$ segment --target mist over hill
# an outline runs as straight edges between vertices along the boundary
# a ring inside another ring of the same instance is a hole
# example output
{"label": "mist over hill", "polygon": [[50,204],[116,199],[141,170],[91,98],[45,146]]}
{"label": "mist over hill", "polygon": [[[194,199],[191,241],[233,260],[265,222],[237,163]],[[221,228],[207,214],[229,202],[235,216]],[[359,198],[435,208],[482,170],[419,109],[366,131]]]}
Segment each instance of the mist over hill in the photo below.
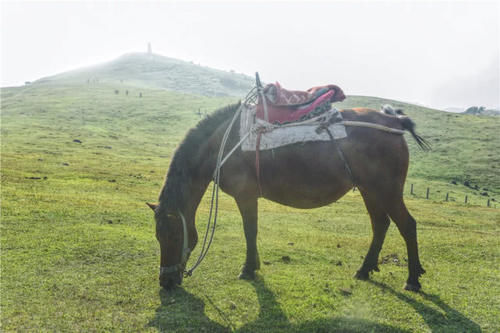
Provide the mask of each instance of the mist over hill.
{"label": "mist over hill", "polygon": [[37,80],[33,84],[75,84],[114,83],[154,89],[164,89],[206,96],[236,96],[240,97],[248,92],[254,84],[254,79],[246,75],[204,67],[193,63],[150,53],[129,53],[109,62],[62,73]]}

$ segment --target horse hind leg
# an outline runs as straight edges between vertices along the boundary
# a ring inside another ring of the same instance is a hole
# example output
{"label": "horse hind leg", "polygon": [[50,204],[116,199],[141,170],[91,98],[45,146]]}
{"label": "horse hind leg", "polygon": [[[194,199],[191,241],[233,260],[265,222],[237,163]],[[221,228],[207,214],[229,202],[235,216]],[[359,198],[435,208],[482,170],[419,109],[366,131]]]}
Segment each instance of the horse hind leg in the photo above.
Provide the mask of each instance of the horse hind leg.
{"label": "horse hind leg", "polygon": [[371,244],[367,254],[361,267],[355,274],[355,278],[362,280],[367,280],[371,271],[379,271],[378,266],[378,262],[379,254],[382,248],[386,233],[390,224],[389,218],[386,212],[374,197],[363,191],[361,191],[366,207],[370,216],[373,234]]}
{"label": "horse hind leg", "polygon": [[396,203],[396,204],[388,209],[389,215],[397,226],[406,244],[408,256],[408,262],[409,276],[404,289],[412,291],[418,291],[421,289],[421,285],[419,281],[419,277],[426,272],[421,265],[418,252],[416,221],[410,214],[407,209],[401,196]]}
{"label": "horse hind leg", "polygon": [[246,254],[246,259],[239,277],[240,279],[253,280],[255,277],[255,270],[260,269],[260,261],[257,249],[257,231],[258,227],[257,223],[258,217],[258,211],[257,198],[245,199],[237,197],[236,202],[242,217],[247,249]]}

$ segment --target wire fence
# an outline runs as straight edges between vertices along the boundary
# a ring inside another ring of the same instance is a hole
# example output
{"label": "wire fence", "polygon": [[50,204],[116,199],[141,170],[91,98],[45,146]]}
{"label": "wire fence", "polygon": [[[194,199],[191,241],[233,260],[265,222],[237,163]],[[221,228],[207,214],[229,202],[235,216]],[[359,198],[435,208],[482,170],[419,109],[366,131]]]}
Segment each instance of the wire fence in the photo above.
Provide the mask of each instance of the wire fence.
{"label": "wire fence", "polygon": [[[427,186],[423,189],[418,189],[414,184],[410,184],[409,191],[409,195],[413,198],[420,198],[428,200],[440,201],[447,202],[461,202],[465,204],[473,205],[484,206],[492,208],[497,208],[498,202],[495,198],[488,197],[483,195],[457,194],[453,192],[449,191],[443,192],[442,190],[432,191],[431,187]],[[358,189],[353,188],[354,193]]]}
{"label": "wire fence", "polygon": [[449,191],[444,192],[443,190],[432,191],[431,187],[426,186],[417,190],[417,188],[414,184],[410,184],[409,194],[413,197],[418,198],[424,198],[427,200],[431,199],[435,201],[454,202],[461,202],[465,204],[484,206],[494,208],[496,208],[498,203],[495,198],[491,198],[488,194],[484,195],[457,194]]}

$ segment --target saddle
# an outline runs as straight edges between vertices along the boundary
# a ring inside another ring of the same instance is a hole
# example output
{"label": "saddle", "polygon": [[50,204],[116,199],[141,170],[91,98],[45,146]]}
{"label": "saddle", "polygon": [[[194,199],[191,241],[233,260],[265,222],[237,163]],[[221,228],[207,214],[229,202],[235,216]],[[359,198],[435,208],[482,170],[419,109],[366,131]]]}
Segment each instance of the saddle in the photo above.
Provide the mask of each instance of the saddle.
{"label": "saddle", "polygon": [[[330,103],[344,100],[345,96],[341,88],[335,85],[320,86],[311,88],[306,91],[295,91],[283,89],[277,81],[276,83],[267,85],[262,89],[262,93],[259,97],[256,107],[256,117],[271,123],[283,124],[298,121],[302,119],[314,111],[319,112],[323,112],[330,107]],[[267,120],[266,117],[266,108],[267,110]],[[263,99],[265,99],[265,108]]]}

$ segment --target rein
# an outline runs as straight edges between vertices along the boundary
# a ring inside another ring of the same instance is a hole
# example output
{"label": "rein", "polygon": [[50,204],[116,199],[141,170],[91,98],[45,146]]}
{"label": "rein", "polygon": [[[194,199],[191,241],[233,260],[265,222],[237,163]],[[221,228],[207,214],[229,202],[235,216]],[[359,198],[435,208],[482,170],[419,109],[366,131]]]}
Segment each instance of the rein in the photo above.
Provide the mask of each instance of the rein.
{"label": "rein", "polygon": [[[183,271],[185,276],[192,276],[193,271],[199,266],[205,257],[212,243],[214,236],[217,222],[219,189],[221,167],[244,141],[250,133],[248,133],[224,156],[224,151],[231,131],[237,118],[240,114],[243,106],[250,100],[255,98],[255,88],[253,88],[247,95],[244,102],[240,104],[225,132],[221,142],[213,177],[213,185],[209,216],[201,250],[199,255],[194,265],[188,270]],[[187,228],[185,234],[185,240],[187,236]],[[185,246],[183,248],[183,259],[185,250],[184,252]],[[185,226],[185,220],[183,219],[183,223]],[[182,214],[179,212],[182,218]]]}

